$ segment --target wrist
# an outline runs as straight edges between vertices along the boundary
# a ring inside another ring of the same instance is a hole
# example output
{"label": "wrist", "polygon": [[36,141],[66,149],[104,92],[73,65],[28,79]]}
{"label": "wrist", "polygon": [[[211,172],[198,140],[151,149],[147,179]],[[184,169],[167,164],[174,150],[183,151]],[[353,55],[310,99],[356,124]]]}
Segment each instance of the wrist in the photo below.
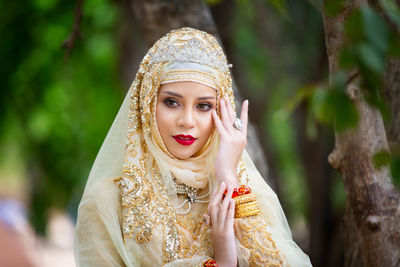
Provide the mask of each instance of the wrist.
{"label": "wrist", "polygon": [[225,172],[221,173],[216,173],[216,177],[219,183],[224,182],[228,186],[234,187],[238,187],[239,186],[239,182],[235,173],[231,172]]}
{"label": "wrist", "polygon": [[220,267],[236,267],[237,265],[237,259],[235,260],[231,260],[224,262],[217,263],[217,266]]}
{"label": "wrist", "polygon": [[232,176],[224,176],[224,178],[217,179],[220,181],[218,182],[225,182],[225,183],[229,188],[229,186],[232,187],[239,187],[239,182],[236,177]]}

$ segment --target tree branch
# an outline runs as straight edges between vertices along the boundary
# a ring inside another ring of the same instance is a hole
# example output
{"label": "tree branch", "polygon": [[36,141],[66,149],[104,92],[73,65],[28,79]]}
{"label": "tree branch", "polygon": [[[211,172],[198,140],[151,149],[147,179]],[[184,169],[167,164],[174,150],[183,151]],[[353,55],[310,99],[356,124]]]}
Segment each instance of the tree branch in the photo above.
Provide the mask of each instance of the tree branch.
{"label": "tree branch", "polygon": [[78,38],[82,38],[82,34],[80,30],[81,22],[82,22],[83,14],[82,10],[83,0],[78,0],[77,5],[75,9],[75,16],[73,30],[69,37],[66,39],[62,45],[62,49],[66,49],[65,59],[69,58],[69,56],[74,46],[76,41]]}

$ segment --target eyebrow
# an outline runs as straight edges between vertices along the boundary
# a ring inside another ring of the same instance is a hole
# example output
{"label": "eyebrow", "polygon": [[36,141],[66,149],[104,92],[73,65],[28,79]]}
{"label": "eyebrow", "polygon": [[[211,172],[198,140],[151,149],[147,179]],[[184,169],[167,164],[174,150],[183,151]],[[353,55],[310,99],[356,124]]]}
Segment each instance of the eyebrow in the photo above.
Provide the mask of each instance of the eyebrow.
{"label": "eyebrow", "polygon": [[[183,98],[183,96],[174,92],[168,91],[164,91],[162,92],[179,98]],[[196,98],[199,100],[203,100],[216,99],[216,97],[212,96],[205,96],[201,97]]]}

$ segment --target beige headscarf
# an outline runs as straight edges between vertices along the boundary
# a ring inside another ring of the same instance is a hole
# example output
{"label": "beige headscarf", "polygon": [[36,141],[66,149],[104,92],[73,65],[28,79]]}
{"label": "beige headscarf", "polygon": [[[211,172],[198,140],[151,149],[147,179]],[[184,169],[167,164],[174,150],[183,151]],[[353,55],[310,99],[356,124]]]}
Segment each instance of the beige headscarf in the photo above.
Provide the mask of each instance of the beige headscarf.
{"label": "beige headscarf", "polygon": [[[156,118],[153,112],[152,123],[152,143],[150,145],[155,153],[153,153],[159,165],[165,165],[165,168],[169,169],[175,178],[177,183],[182,183],[197,189],[202,189],[206,187],[210,176],[212,173],[210,172],[213,160],[213,153],[217,148],[217,134],[214,129],[204,147],[194,156],[188,159],[182,160],[178,159],[168,152],[160,136],[158,128],[155,124]],[[208,66],[197,63],[189,62],[172,62],[164,65],[160,82],[160,85],[177,82],[190,81],[202,84],[213,88],[218,92],[218,82],[216,79],[218,70]]]}

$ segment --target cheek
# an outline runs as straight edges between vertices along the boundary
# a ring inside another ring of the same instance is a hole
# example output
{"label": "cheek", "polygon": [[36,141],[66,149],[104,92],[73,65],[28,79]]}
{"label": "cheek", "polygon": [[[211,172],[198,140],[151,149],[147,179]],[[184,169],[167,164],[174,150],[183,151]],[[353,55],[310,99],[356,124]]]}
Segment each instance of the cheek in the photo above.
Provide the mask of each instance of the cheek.
{"label": "cheek", "polygon": [[157,102],[156,111],[156,119],[157,127],[161,135],[163,135],[163,134],[166,129],[166,127],[168,124],[169,119],[168,116],[169,113],[164,111],[162,105],[158,103]]}
{"label": "cheek", "polygon": [[211,133],[214,128],[214,124],[213,119],[211,115],[211,113],[207,114],[206,116],[202,116],[201,122],[201,126],[202,130],[207,136],[208,137]]}

